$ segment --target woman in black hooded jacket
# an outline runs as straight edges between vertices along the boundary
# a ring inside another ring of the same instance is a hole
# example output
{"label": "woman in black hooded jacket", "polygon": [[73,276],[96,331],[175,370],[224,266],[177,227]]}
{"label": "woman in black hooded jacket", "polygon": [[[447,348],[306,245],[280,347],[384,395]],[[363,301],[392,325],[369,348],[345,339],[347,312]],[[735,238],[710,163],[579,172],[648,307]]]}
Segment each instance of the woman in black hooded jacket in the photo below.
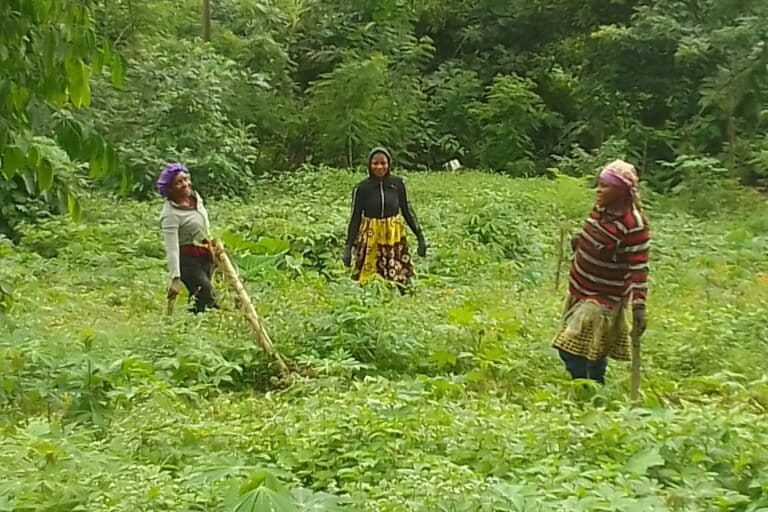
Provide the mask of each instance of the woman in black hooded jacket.
{"label": "woman in black hooded jacket", "polygon": [[369,177],[357,184],[353,193],[352,212],[348,227],[346,244],[343,258],[345,265],[351,266],[353,250],[355,257],[355,269],[353,277],[363,284],[376,274],[401,286],[407,285],[414,274],[413,267],[405,235],[405,222],[418,239],[418,254],[422,257],[426,256],[427,245],[420,227],[408,201],[405,182],[401,178],[391,175],[392,159],[390,154],[384,147],[377,147],[371,151],[368,161]]}

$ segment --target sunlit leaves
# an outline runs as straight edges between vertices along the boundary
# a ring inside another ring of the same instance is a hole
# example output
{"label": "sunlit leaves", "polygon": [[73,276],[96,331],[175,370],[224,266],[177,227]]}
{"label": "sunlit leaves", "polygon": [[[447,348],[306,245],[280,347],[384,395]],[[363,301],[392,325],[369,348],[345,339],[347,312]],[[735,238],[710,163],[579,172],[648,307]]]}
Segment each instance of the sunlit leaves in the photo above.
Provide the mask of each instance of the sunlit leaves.
{"label": "sunlit leaves", "polygon": [[[19,218],[33,215],[18,192],[23,189],[29,196],[41,199],[54,210],[61,194],[74,196],[74,170],[77,161],[100,160],[98,177],[118,174],[120,166],[115,152],[104,148],[104,144],[84,144],[83,129],[79,122],[63,113],[65,121],[54,127],[56,142],[48,139],[42,143],[35,131],[49,123],[44,117],[67,108],[82,109],[91,105],[91,82],[94,72],[100,74],[106,66],[112,68],[116,84],[121,84],[125,73],[123,59],[106,44],[100,49],[92,24],[89,7],[62,0],[33,0],[16,4],[4,3],[0,9],[4,29],[0,33],[0,59],[4,74],[0,82],[0,111],[3,143],[0,147],[1,178],[15,183],[12,187],[17,193],[6,197],[0,193],[3,203],[20,206],[1,212],[0,218],[5,224],[18,222]],[[68,159],[52,151],[57,142],[67,151]],[[95,135],[89,134],[87,140],[99,139]],[[66,208],[77,214],[77,208]]]}
{"label": "sunlit leaves", "polygon": [[289,490],[282,484],[277,479],[272,473],[265,471],[261,471],[256,474],[245,484],[241,490],[242,497],[240,502],[234,508],[233,512],[297,512],[297,508],[291,495]]}
{"label": "sunlit leaves", "polygon": [[65,62],[66,76],[67,74],[69,95],[73,105],[77,108],[86,107],[90,105],[90,86],[89,82],[90,76],[90,69],[80,60],[69,59]]}

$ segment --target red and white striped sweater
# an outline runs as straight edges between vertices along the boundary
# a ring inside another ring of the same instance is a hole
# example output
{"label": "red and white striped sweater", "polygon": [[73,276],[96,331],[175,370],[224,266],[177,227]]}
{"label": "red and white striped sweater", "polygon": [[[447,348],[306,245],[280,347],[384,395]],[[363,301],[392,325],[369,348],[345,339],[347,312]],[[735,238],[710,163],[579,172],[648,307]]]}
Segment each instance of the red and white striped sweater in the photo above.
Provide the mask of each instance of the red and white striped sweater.
{"label": "red and white striped sweater", "polygon": [[590,214],[580,234],[574,241],[575,252],[570,273],[570,295],[577,300],[592,299],[607,307],[612,307],[620,303],[627,303],[631,297],[634,307],[644,307],[647,295],[647,289],[650,234],[647,221],[639,210],[634,208],[619,216],[610,214],[604,210],[595,208]]}

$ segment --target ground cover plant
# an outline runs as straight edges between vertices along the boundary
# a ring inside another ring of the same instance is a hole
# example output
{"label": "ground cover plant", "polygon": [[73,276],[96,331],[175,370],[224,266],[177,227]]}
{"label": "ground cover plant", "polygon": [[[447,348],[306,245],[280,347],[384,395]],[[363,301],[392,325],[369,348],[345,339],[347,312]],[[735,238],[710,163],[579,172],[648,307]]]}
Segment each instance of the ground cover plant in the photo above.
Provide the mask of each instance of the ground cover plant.
{"label": "ground cover plant", "polygon": [[643,195],[654,235],[649,332],[644,339],[643,403],[637,408],[628,407],[626,366],[613,363],[603,389],[568,380],[549,344],[560,313],[565,286],[554,289],[560,230],[574,230],[592,203],[588,182],[563,176],[520,181],[481,172],[405,173],[416,210],[431,246],[428,258],[418,260],[413,293],[402,297],[379,282],[362,288],[351,281],[339,262],[351,188],[361,174],[320,168],[262,181],[249,199],[209,201],[215,235],[225,242],[279,349],[300,372],[288,388],[273,381],[277,374],[259,350],[221,278],[222,310],[194,318],[178,307],[171,318],[164,316],[165,271],[155,203],[116,199],[102,192],[83,199],[82,220],[60,217],[22,226],[18,244],[0,239],[2,302],[0,349],[0,511],[334,511],[768,511],[768,384],[764,361],[768,340],[768,217],[763,196],[722,183],[707,191],[681,190],[674,196]]}

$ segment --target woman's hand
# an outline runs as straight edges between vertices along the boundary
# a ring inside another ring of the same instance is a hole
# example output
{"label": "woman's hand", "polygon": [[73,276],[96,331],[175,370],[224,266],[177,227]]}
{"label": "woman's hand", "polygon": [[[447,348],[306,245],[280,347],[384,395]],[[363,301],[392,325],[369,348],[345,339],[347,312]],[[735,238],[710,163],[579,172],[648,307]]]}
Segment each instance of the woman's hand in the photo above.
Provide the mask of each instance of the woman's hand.
{"label": "woman's hand", "polygon": [[418,242],[417,252],[420,257],[426,257],[427,251],[428,246],[426,241],[424,238],[420,238]]}
{"label": "woman's hand", "polygon": [[171,300],[176,298],[180,292],[181,282],[179,278],[172,279],[172,281],[168,289],[167,294],[167,300]]}
{"label": "woman's hand", "polygon": [[639,338],[645,333],[647,325],[647,318],[645,309],[641,307],[635,307],[633,310],[633,328],[632,333],[633,337]]}

